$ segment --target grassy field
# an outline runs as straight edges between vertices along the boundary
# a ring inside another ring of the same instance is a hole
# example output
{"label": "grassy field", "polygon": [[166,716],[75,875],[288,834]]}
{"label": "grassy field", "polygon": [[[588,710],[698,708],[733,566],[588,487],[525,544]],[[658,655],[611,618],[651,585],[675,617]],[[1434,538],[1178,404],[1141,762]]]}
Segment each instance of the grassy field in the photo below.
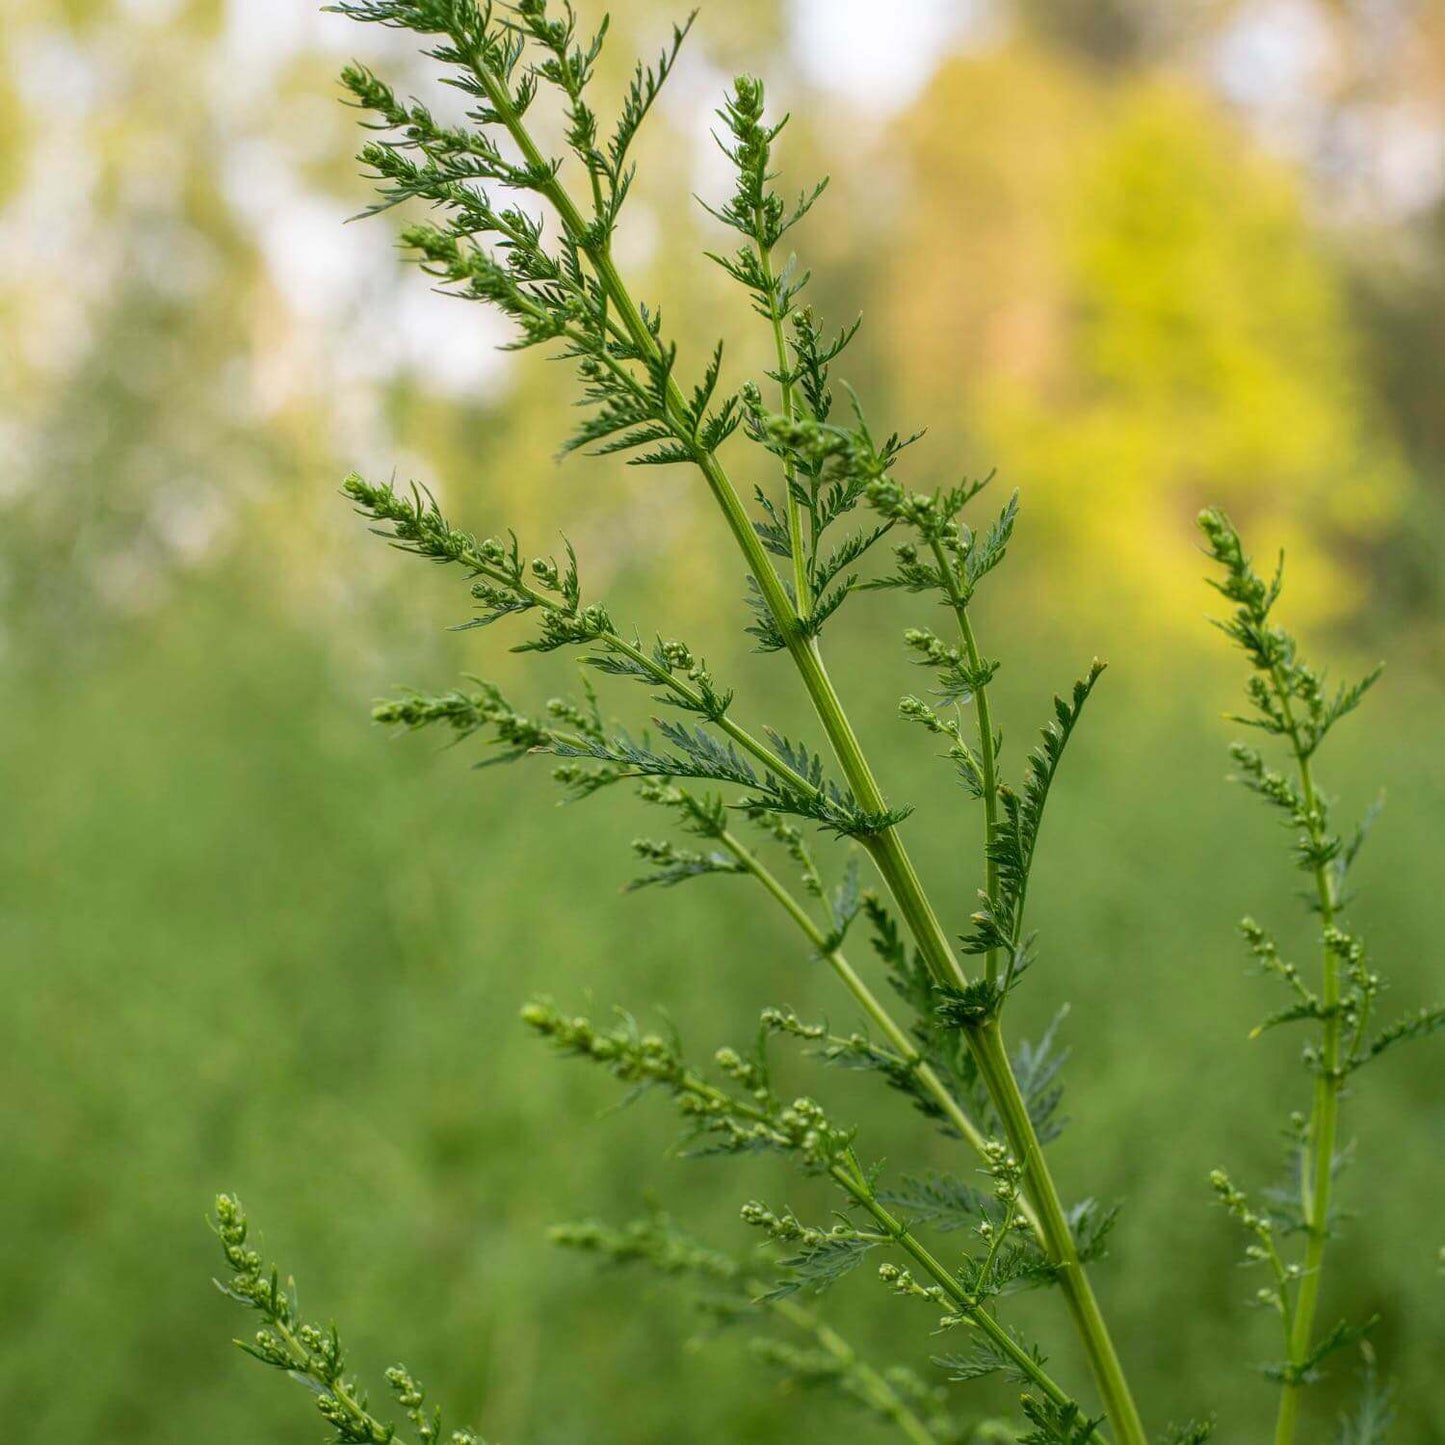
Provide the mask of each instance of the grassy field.
{"label": "grassy field", "polygon": [[[319,1433],[304,1396],[250,1368],[225,1342],[246,1323],[208,1284],[217,1259],[203,1216],[217,1188],[237,1190],[314,1313],[340,1321],[369,1374],[401,1357],[454,1408],[503,1443],[821,1439],[843,1415],[797,1413],[730,1335],[697,1350],[687,1301],[637,1277],[599,1274],[544,1241],[552,1220],[633,1215],[652,1198],[718,1243],[748,1245],[735,1208],[749,1193],[803,1207],[811,1190],[772,1169],[669,1160],[672,1123],[660,1107],[599,1115],[617,1101],[599,1077],[547,1057],[517,1023],[517,1008],[534,991],[595,1008],[666,1009],[698,1053],[747,1034],[760,1005],[777,1001],[853,1023],[829,979],[726,878],[663,894],[622,897],[633,821],[624,809],[558,811],[542,770],[466,771],[467,756],[417,740],[390,742],[364,720],[370,697],[399,680],[442,685],[496,644],[436,642],[414,613],[450,616],[438,586],[358,648],[363,624],[301,628],[239,578],[199,578],[151,623],[115,632],[91,664],[26,674],[0,719],[0,958],[6,971],[3,1059],[5,1187],[0,1193],[0,1399],[31,1440],[305,1442]],[[1244,1309],[1253,1281],[1235,1267],[1241,1241],[1211,1202],[1206,1173],[1220,1161],[1253,1183],[1275,1171],[1278,1127],[1304,1095],[1290,1040],[1245,1038],[1274,1000],[1245,970],[1232,923],[1249,910],[1298,938],[1283,838],[1223,777],[1232,673],[1202,627],[1197,647],[1117,666],[1105,681],[1049,820],[1037,896],[1042,956],[1018,1009],[1036,1027],[1066,998],[1070,1129],[1056,1149],[1066,1188],[1124,1204],[1123,1221],[1099,1280],[1151,1420],[1219,1408],[1226,1440],[1253,1439],[1271,1388],[1247,1368],[1275,1345],[1267,1322]],[[1438,1438],[1445,1412],[1432,1381],[1445,1328],[1434,1167],[1444,1143],[1436,1056],[1422,1051],[1372,1072],[1347,1118],[1361,1145],[1346,1196],[1364,1215],[1335,1254],[1327,1295],[1330,1315],[1382,1313],[1376,1344],[1388,1371],[1408,1381],[1402,1441]],[[1399,1007],[1419,1001],[1438,972],[1438,821],[1445,798],[1440,692],[1405,666],[1346,734],[1327,778],[1356,809],[1383,783],[1392,801],[1360,872],[1360,920],[1395,977]],[[975,819],[891,716],[892,698],[911,683],[887,626],[877,621],[852,641],[874,689],[858,710],[897,796],[926,799],[908,832],[963,923]],[[804,1061],[789,1070],[859,1121],[869,1153],[959,1165],[953,1151],[853,1076],[818,1078]],[[1015,637],[1005,721],[1015,751],[1079,662]],[[836,1296],[839,1317],[884,1360],[897,1338],[925,1338],[863,1272]],[[737,665],[774,688],[780,669],[756,659]]]}

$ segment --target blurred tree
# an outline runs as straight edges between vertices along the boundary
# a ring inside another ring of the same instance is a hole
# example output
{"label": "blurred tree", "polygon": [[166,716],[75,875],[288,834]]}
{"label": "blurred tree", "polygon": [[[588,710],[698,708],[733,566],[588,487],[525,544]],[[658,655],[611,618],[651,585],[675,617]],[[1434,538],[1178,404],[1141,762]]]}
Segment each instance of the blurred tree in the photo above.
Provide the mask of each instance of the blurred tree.
{"label": "blurred tree", "polygon": [[1109,67],[1139,62],[1158,43],[1159,33],[1170,21],[1170,10],[1144,0],[1015,0],[1014,9],[1026,37],[1046,47],[1067,51]]}
{"label": "blurred tree", "polygon": [[[901,129],[915,189],[908,227],[898,239],[878,314],[887,317],[893,373],[910,417],[943,418],[944,436],[972,466],[1003,465],[1006,484],[1023,486],[1034,525],[1053,534],[1048,574],[1103,604],[1193,625],[1199,605],[1189,524],[1200,503],[1212,498],[1255,517],[1258,531],[1291,542],[1296,558],[1295,604],[1321,614],[1344,613],[1358,600],[1361,578],[1338,567],[1351,546],[1377,538],[1399,513],[1405,481],[1397,450],[1377,423],[1341,276],[1312,238],[1298,184],[1283,165],[1260,154],[1207,96],[1183,81],[1125,76],[1108,88],[1058,59],[1014,50],[951,63]],[[1327,582],[1319,566],[1324,548],[1334,553]]]}
{"label": "blurred tree", "polygon": [[[0,434],[12,439],[10,472],[0,484],[0,640],[42,658],[76,649],[103,624],[161,606],[177,570],[238,552],[267,556],[266,590],[306,607],[335,594],[341,509],[331,484],[352,464],[400,471],[426,484],[483,488],[496,506],[474,509],[479,528],[505,513],[545,546],[552,535],[553,371],[537,358],[514,365],[492,351],[505,338],[478,315],[427,294],[401,266],[385,225],[342,231],[340,223],[370,200],[354,170],[354,118],[333,99],[346,23],[311,6],[234,7],[215,0],[17,0],[0,39],[0,100],[22,119],[0,137],[0,224],[11,263],[0,283],[0,318],[18,342],[0,361]],[[631,267],[695,271],[695,143],[717,91],[713,68],[777,34],[785,14],[776,4],[752,0],[745,25],[698,25],[680,81],[647,135],[649,188],[633,202]],[[635,56],[659,45],[677,8],[658,0],[615,3],[605,78],[619,95]],[[595,549],[594,585],[645,547],[616,531],[615,493],[595,485],[601,470],[582,461],[565,478],[587,501],[568,510],[612,537]],[[691,503],[676,489],[647,503],[633,519],[638,528],[690,526]],[[689,598],[706,603],[707,579],[694,579]]]}

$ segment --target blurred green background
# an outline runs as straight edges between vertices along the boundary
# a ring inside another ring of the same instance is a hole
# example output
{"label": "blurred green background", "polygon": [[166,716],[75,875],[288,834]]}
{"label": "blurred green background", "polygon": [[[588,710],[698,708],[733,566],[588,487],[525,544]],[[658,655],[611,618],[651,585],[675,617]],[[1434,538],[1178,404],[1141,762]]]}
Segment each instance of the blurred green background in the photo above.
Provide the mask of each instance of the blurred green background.
{"label": "blurred green background", "polygon": [[[873,1427],[778,1391],[729,1337],[698,1350],[686,1300],[638,1278],[599,1275],[544,1243],[555,1218],[633,1215],[651,1195],[718,1244],[746,1245],[735,1207],[752,1194],[814,1208],[818,1195],[772,1166],[675,1162],[665,1108],[614,1112],[606,1081],[545,1056],[515,1021],[527,994],[669,1011],[698,1052],[744,1036],[765,1002],[853,1017],[778,922],[720,879],[668,894],[621,897],[637,816],[602,804],[560,813],[541,769],[469,774],[467,754],[384,737],[366,722],[375,695],[485,671],[538,700],[568,682],[565,667],[518,669],[499,633],[445,633],[467,604],[454,580],[385,551],[336,496],[345,469],[423,480],[475,531],[513,526],[542,550],[565,523],[592,592],[644,628],[663,616],[739,688],[748,717],[798,718],[785,664],[744,651],[739,571],[699,489],[677,475],[553,461],[564,376],[540,357],[500,358],[492,319],[436,297],[399,264],[387,221],[342,228],[365,200],[333,74],[351,54],[420,77],[397,40],[292,0],[8,0],[0,27],[0,440],[0,948],[5,1004],[0,1032],[0,1406],[18,1434],[53,1441],[313,1441],[321,1430],[303,1395],[249,1367],[225,1343],[244,1322],[208,1285],[217,1257],[203,1214],[218,1187],[238,1190],[315,1313],[339,1320],[367,1372],[403,1357],[458,1413],[501,1442],[794,1441]],[[764,339],[699,251],[720,238],[688,196],[726,184],[705,129],[732,68],[760,69],[792,109],[788,181],[831,170],[835,186],[798,238],[830,316],[868,315],[848,372],[879,421],[931,428],[908,477],[920,487],[995,468],[1025,495],[1014,559],[980,604],[1015,764],[1049,702],[1096,653],[1112,661],[1050,814],[1036,903],[1042,959],[1018,1001],[1019,1029],[1070,1001],[1069,1131],[1056,1148],[1065,1187],[1125,1205],[1099,1286],[1152,1421],[1218,1408],[1226,1441],[1263,1439],[1271,1388],[1247,1367],[1275,1349],[1206,1173],[1268,1182],[1285,1113],[1306,1099],[1290,1038],[1245,1038],[1274,999],[1244,968],[1233,921],[1248,910],[1304,946],[1283,837],[1223,776],[1236,667],[1211,629],[1191,518],[1206,500],[1229,506],[1261,554],[1291,549],[1290,618],[1343,671],[1387,655],[1388,679],[1327,761],[1327,783],[1355,813],[1384,785],[1391,803],[1361,867],[1358,915],[1405,1008],[1438,991],[1445,650],[1440,611],[1445,490],[1445,12],[1431,0],[956,0],[711,0],[648,142],[623,249],[693,359],[725,332],[735,380],[762,368]],[[1381,1313],[1376,1347],[1401,1388],[1402,1442],[1445,1439],[1441,1059],[1429,1044],[1372,1070],[1350,1112],[1352,1222],[1330,1265],[1329,1315]],[[833,657],[893,796],[921,803],[907,834],[958,928],[971,906],[976,819],[892,710],[913,679],[897,641],[910,607],[862,600],[833,627]],[[796,1076],[858,1119],[874,1154],[946,1167],[951,1149],[857,1079],[816,1079]],[[831,1306],[862,1344],[924,1360],[929,1321],[856,1277]],[[660,41],[670,10],[651,0],[615,0],[614,69]],[[1075,1369],[1055,1311],[1034,1314],[1066,1373]],[[1346,1366],[1319,1399],[1321,1422],[1348,1393]]]}

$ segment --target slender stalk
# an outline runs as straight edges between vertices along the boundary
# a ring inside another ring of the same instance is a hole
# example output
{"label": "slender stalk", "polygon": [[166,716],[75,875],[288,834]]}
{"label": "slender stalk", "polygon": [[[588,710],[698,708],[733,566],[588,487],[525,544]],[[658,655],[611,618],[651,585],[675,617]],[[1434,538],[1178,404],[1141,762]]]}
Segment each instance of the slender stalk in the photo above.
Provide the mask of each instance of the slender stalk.
{"label": "slender stalk", "polygon": [[[696,444],[683,422],[687,407],[675,380],[669,374],[666,389],[667,414],[678,438],[693,449],[693,457],[724,517],[795,664],[831,746],[861,807],[868,812],[886,813],[887,803],[832,683],[815,642],[802,628],[794,600],[789,598],[719,457]],[[1065,1297],[1121,1445],[1148,1445],[1112,1342],[1073,1245],[1056,1191],[1024,1108],[1021,1119],[1008,1105],[1008,1094],[1023,1104],[1006,1055],[980,1065],[1017,1155],[1029,1161],[1029,1180],[1040,1215],[1054,1214],[1051,1226]],[[889,825],[861,840],[878,868],[931,969],[941,983],[962,987],[968,981],[897,831]],[[570,235],[586,251],[599,283],[637,349],[654,361],[659,358],[658,345],[607,250],[589,247],[587,223],[554,173],[539,186]],[[515,108],[506,87],[478,54],[468,57],[491,105],[538,176],[551,170]],[[980,1031],[971,1030],[971,1045]]]}
{"label": "slender stalk", "polygon": [[934,1279],[945,1295],[969,1321],[990,1339],[1005,1356],[1055,1404],[1065,1406],[1073,1403],[1070,1396],[988,1311],[980,1306],[970,1293],[915,1235],[880,1202],[855,1164],[851,1169],[837,1166],[830,1172],[837,1182],[872,1216],[882,1229]]}
{"label": "slender stalk", "polygon": [[[909,1255],[937,1284],[945,1296],[969,1322],[981,1330],[1051,1401],[1060,1406],[1074,1403],[1072,1398],[978,1301],[916,1235],[877,1198],[867,1176],[850,1150],[847,1160],[834,1163],[827,1170],[828,1176],[875,1220],[885,1236]],[[702,1099],[726,1105],[737,1114],[763,1123],[769,1119],[763,1110],[730,1096],[690,1070],[675,1086]]]}
{"label": "slender stalk", "polygon": [[271,1316],[267,1321],[267,1328],[282,1341],[295,1359],[295,1368],[290,1373],[314,1390],[319,1388],[339,1402],[352,1417],[353,1422],[368,1430],[368,1439],[374,1442],[386,1442],[390,1445],[409,1445],[407,1439],[396,1432],[394,1427],[384,1424],[369,1413],[363,1401],[356,1396],[343,1378],[326,1381],[317,1377],[311,1366],[308,1352],[293,1330],[282,1320]]}
{"label": "slender stalk", "polygon": [[[830,947],[827,936],[793,894],[742,841],[726,830],[718,840],[785,910],[931,1096],[950,1123],[978,1154],[982,1155],[987,1140],[893,1016],[837,947]],[[1031,1207],[1025,1202],[1021,1211],[1037,1230],[1037,1220]]]}
{"label": "slender stalk", "polygon": [[[778,304],[777,279],[773,271],[771,250],[762,242],[761,225],[757,240],[758,254],[768,298],[768,313],[777,358],[782,414],[790,424],[795,419],[794,392],[781,313]],[[784,463],[787,520],[794,573],[794,583],[797,612],[805,617],[811,609],[812,603],[808,566],[803,544],[800,506],[795,493],[795,473],[793,460],[789,457]]]}
{"label": "slender stalk", "polygon": [[[822,795],[817,787],[789,764],[772,748],[724,714],[708,717],[718,728],[771,771],[810,798],[817,799]],[[645,652],[612,632],[606,635],[607,644],[647,671],[656,681],[685,699],[696,710],[701,710],[703,701],[701,693],[658,665]]]}
{"label": "slender stalk", "polygon": [[[1298,1297],[1295,1304],[1289,1338],[1290,1363],[1299,1366],[1309,1355],[1321,1285],[1321,1277],[1327,1247],[1341,1086],[1340,1065],[1340,960],[1327,942],[1322,949],[1322,1050],[1307,1138],[1309,1151],[1301,1166],[1301,1204],[1307,1237]],[[1318,799],[1309,758],[1293,714],[1288,689],[1277,665],[1270,671],[1296,761],[1302,794],[1311,819],[1318,819]],[[1291,1445],[1295,1438],[1303,1391],[1299,1383],[1284,1383],[1274,1437],[1275,1445]],[[1334,925],[1337,903],[1327,865],[1318,862],[1312,867],[1322,928],[1327,933]],[[1313,822],[1312,841],[1320,843],[1318,822]]]}
{"label": "slender stalk", "polygon": [[[1011,1068],[998,1021],[994,1019],[972,1032],[970,1042],[993,1100],[1024,1166],[1037,1212],[1034,1223],[1046,1250],[1064,1270],[1065,1285],[1078,1317],[1091,1321],[1084,1342],[1110,1417],[1126,1440],[1124,1421],[1142,1438],[1143,1428],[1090,1283],[1083,1268],[1054,1181],[1043,1163],[1042,1147]],[[991,902],[996,901],[999,874],[990,849],[998,824],[997,752],[986,683],[975,691],[985,814],[986,892]],[[965,600],[958,586],[955,570],[940,541],[934,536],[930,544],[952,606],[969,666],[978,673],[983,663]],[[996,949],[986,953],[987,979],[997,982]]]}
{"label": "slender stalk", "polygon": [[[1122,1445],[1146,1445],[1147,1438],[1113,1341],[1074,1244],[1063,1208],[995,1024],[967,1034],[983,1078],[1017,1156],[1026,1162],[1030,1192],[1042,1226],[1044,1247],[1061,1270],[1060,1283],[1111,1423]],[[967,980],[933,910],[896,828],[889,827],[861,840],[878,867],[935,975],[944,982],[966,984]],[[886,804],[812,640],[799,638],[800,646],[788,645],[847,777],[864,808],[882,811]],[[768,577],[778,586],[775,573],[762,559]]]}
{"label": "slender stalk", "polygon": [[1061,1283],[1071,1307],[1111,1424],[1122,1442],[1145,1442],[1147,1437],[1092,1287],[1079,1257],[1055,1183],[1044,1162],[1044,1153],[1010,1063],[997,1018],[969,1030],[969,1041],[991,1097],[1002,1119],[1012,1147],[1025,1169],[1046,1251],[1061,1269]]}
{"label": "slender stalk", "polygon": [[[984,809],[985,891],[990,904],[996,904],[998,895],[998,868],[992,853],[992,844],[998,827],[998,794],[996,745],[987,684],[982,683],[975,689],[975,700]],[[930,544],[954,613],[970,668],[977,674],[982,664],[965,599],[958,586],[955,569],[940,541],[935,536],[930,538]],[[997,982],[997,949],[989,948],[985,956],[986,979],[992,984]]]}
{"label": "slender stalk", "polygon": [[[889,826],[859,839],[885,881],[938,981],[956,987],[967,987],[968,979],[928,898],[896,827]],[[795,627],[788,647],[828,739],[861,806],[869,812],[886,813],[887,803],[828,674],[815,640],[801,636]]]}

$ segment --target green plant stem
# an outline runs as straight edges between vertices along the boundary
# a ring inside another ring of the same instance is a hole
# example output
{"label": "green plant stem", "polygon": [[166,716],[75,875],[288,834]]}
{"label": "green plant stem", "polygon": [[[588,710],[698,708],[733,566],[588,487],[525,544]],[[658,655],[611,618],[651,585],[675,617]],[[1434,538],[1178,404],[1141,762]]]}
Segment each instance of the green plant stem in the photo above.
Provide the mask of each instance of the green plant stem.
{"label": "green plant stem", "polygon": [[[794,662],[834,752],[861,807],[867,812],[886,813],[886,801],[826,670],[815,640],[806,632],[719,457],[699,445],[680,420],[687,414],[682,393],[669,373],[666,392],[669,421],[679,438],[692,447],[694,458],[748,566]],[[1075,1250],[1051,1179],[1024,1109],[1024,1133],[1015,1133],[1019,1119],[994,1095],[1016,1154],[1029,1161],[1028,1178],[1042,1217],[1051,1201],[1055,1218],[1050,1231],[1066,1251],[1053,1257],[1060,1266],[1063,1291],[1121,1445],[1148,1445],[1112,1342]],[[553,173],[513,104],[507,88],[478,55],[468,58],[493,107],[535,174],[549,178],[538,184],[572,238],[586,251],[601,287],[640,353],[657,361],[658,345],[608,252],[588,245],[588,228],[566,190]],[[968,981],[895,827],[885,827],[861,840],[881,874],[932,972],[941,983],[962,988]],[[983,1071],[991,1091],[1008,1086],[1022,1104],[1006,1054],[1000,1064]]]}
{"label": "green plant stem", "polygon": [[[888,826],[859,839],[877,867],[937,981],[948,986],[964,989],[969,981],[929,900],[896,827]],[[830,678],[815,640],[802,635],[795,624],[788,628],[789,649],[826,735],[863,810],[883,814],[888,806]],[[775,575],[769,566],[768,573],[777,587]]]}
{"label": "green plant stem", "polygon": [[[784,909],[881,1032],[941,1109],[951,1125],[981,1157],[988,1140],[960,1106],[946,1085],[838,947],[831,945],[828,937],[797,899],[746,845],[726,830],[718,840]],[[1038,1233],[1038,1223],[1032,1207],[1025,1202],[1020,1211]]]}
{"label": "green plant stem", "polygon": [[925,1270],[969,1322],[987,1336],[1002,1353],[1055,1404],[1063,1406],[1073,1403],[1071,1397],[986,1309],[981,1306],[961,1283],[908,1228],[879,1201],[855,1160],[851,1168],[836,1165],[831,1172],[834,1178],[875,1220],[887,1235]]}
{"label": "green plant stem", "polygon": [[[882,1374],[857,1355],[847,1341],[818,1317],[791,1298],[767,1299],[767,1307],[794,1327],[812,1336],[821,1348],[835,1359],[861,1382],[867,1392],[871,1406],[891,1422],[914,1445],[939,1445],[938,1439]],[[763,1298],[770,1288],[759,1280],[745,1281],[745,1288],[756,1298]]]}
{"label": "green plant stem", "polygon": [[[1289,1336],[1290,1364],[1299,1366],[1309,1356],[1327,1246],[1339,1109],[1340,1077],[1339,960],[1327,940],[1322,949],[1322,1048],[1308,1133],[1309,1152],[1301,1169],[1301,1203],[1307,1238],[1299,1288]],[[1270,670],[1293,749],[1306,810],[1311,818],[1311,841],[1318,846],[1323,842],[1316,792],[1308,749],[1304,746],[1279,666]],[[1302,1383],[1289,1381],[1284,1384],[1276,1424],[1275,1445],[1294,1445],[1301,1404]],[[1333,928],[1337,905],[1327,865],[1317,862],[1312,868],[1323,932]]]}
{"label": "green plant stem", "polygon": [[1011,1144],[1029,1182],[1046,1251],[1061,1269],[1060,1283],[1068,1298],[1109,1418],[1121,1442],[1145,1442],[1147,1437],[1088,1276],[1081,1262],[1056,1186],[1044,1162],[1043,1150],[1010,1063],[998,1020],[991,1018],[969,1030],[969,1041],[989,1093],[1002,1119]]}
{"label": "green plant stem", "polygon": [[[987,1336],[1055,1405],[1073,1404],[1072,1398],[975,1299],[956,1277],[927,1248],[905,1223],[893,1216],[876,1196],[867,1176],[850,1150],[848,1159],[830,1165],[827,1175],[874,1219],[884,1234],[924,1269],[958,1310]],[[769,1123],[766,1112],[735,1098],[688,1070],[675,1086],[713,1103],[724,1104],[738,1114],[764,1124]]]}
{"label": "green plant stem", "polygon": [[[772,268],[771,249],[765,246],[759,234],[757,239],[758,255],[768,297],[768,313],[777,358],[782,414],[790,424],[795,416],[794,395],[782,317],[778,303],[777,280]],[[784,463],[787,521],[794,573],[794,583],[797,613],[801,616],[807,616],[812,606],[809,572],[802,536],[801,509],[794,490],[796,482],[793,461],[789,457]]]}
{"label": "green plant stem", "polygon": [[277,1335],[292,1353],[296,1361],[295,1369],[289,1373],[322,1388],[348,1411],[356,1422],[363,1424],[373,1442],[386,1442],[390,1445],[409,1445],[405,1438],[372,1416],[361,1401],[351,1393],[344,1380],[339,1377],[334,1381],[329,1382],[318,1377],[311,1368],[308,1353],[289,1326],[274,1316],[267,1316],[267,1327]]}
{"label": "green plant stem", "polygon": [[[998,870],[992,847],[998,825],[998,794],[996,745],[987,684],[982,683],[975,689],[975,698],[985,821],[984,829],[985,890],[990,906],[998,902]],[[953,610],[970,668],[978,675],[981,671],[982,661],[968,612],[967,600],[959,589],[955,570],[940,541],[932,536],[931,547]],[[989,948],[985,956],[986,978],[991,985],[997,982],[997,949]]]}
{"label": "green plant stem", "polygon": [[[888,806],[831,682],[815,642],[800,626],[799,615],[771,564],[736,489],[717,455],[698,446],[678,421],[685,413],[685,402],[675,380],[669,375],[667,386],[668,419],[683,440],[694,447],[694,457],[784,639],[834,751],[863,810],[884,813]],[[968,982],[895,829],[886,828],[863,840],[939,979],[963,987]],[[657,343],[608,253],[589,249],[588,253],[598,278],[635,346],[654,360],[658,357]],[[494,107],[528,161],[540,173],[546,170],[545,159],[512,105],[505,88],[480,61],[474,66]],[[586,237],[585,223],[564,187],[555,178],[545,184],[544,192],[570,234],[582,244]]]}

